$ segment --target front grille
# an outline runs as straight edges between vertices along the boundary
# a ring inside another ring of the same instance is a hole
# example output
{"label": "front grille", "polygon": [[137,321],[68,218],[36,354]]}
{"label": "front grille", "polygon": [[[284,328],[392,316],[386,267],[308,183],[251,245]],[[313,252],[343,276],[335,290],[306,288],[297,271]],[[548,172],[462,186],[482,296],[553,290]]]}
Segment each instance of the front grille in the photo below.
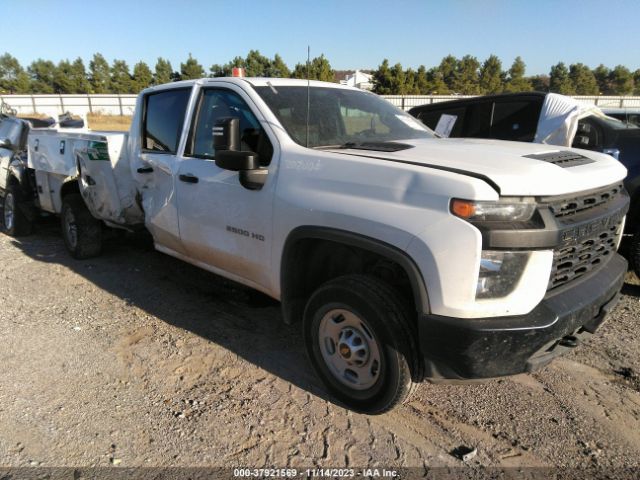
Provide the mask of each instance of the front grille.
{"label": "front grille", "polygon": [[[600,267],[615,253],[626,208],[619,208],[615,211],[611,211],[612,206],[607,205],[625,193],[621,184],[615,185],[579,196],[560,199],[550,199],[547,204],[559,223],[561,227],[566,227],[562,232],[562,244],[554,249],[552,269],[548,286],[549,290],[559,287]],[[589,210],[602,207],[596,211],[608,211],[607,215],[594,216],[593,221],[588,221]]]}
{"label": "front grille", "polygon": [[567,197],[557,200],[550,200],[549,207],[556,218],[572,216],[579,213],[605,204],[611,201],[623,191],[623,184],[616,184],[604,189],[601,189],[588,194],[575,197]]}
{"label": "front grille", "polygon": [[605,263],[607,259],[615,253],[621,221],[621,219],[607,228],[587,238],[554,249],[553,264],[548,289],[552,289],[562,285],[590,272]]}

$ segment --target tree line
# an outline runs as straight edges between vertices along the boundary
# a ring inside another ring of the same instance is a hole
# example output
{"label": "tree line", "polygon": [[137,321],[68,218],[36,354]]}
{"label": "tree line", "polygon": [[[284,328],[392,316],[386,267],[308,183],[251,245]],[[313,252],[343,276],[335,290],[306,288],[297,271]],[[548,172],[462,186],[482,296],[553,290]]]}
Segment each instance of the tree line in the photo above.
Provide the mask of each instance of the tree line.
{"label": "tree line", "polygon": [[[336,80],[336,72],[323,54],[308,63],[299,63],[291,70],[277,53],[272,59],[263,55],[257,50],[250,50],[246,57],[238,56],[224,64],[212,64],[207,71],[191,54],[175,71],[169,60],[159,57],[153,68],[143,61],[137,62],[131,69],[125,60],[116,59],[110,64],[101,53],[94,54],[87,67],[81,57],[56,63],[38,58],[25,68],[9,53],[0,56],[0,92],[12,94],[85,94],[136,93],[149,86],[175,81],[206,77],[230,76],[234,67],[244,67],[247,76],[266,77],[307,78],[332,82]],[[470,54],[458,59],[450,54],[442,59],[439,65],[428,69],[423,65],[416,69],[404,69],[400,63],[391,66],[386,58],[372,73],[375,92],[381,94],[466,94],[471,95],[539,90],[572,95],[640,95],[640,69],[631,72],[626,66],[619,65],[611,69],[601,64],[593,70],[581,63],[566,65],[562,62],[552,66],[548,75],[526,76],[526,65],[519,56],[506,71],[497,55],[490,55],[483,63]]]}
{"label": "tree line", "polygon": [[390,66],[387,59],[373,72],[374,92],[381,94],[454,94],[475,95],[530,91],[553,92],[568,95],[640,95],[640,68],[632,72],[626,67],[620,64],[612,69],[601,64],[593,70],[580,62],[567,66],[563,61],[552,66],[548,75],[525,76],[526,66],[522,58],[517,56],[510,68],[504,70],[500,59],[492,54],[483,62],[470,55],[466,55],[459,59],[451,55],[444,57],[438,66],[428,69],[422,66],[415,70],[410,68],[405,70],[400,63]]}
{"label": "tree line", "polygon": [[335,73],[327,59],[322,55],[313,59],[308,64],[297,64],[292,71],[277,53],[272,59],[262,55],[256,50],[251,50],[245,58],[237,57],[223,65],[213,64],[208,71],[191,55],[181,64],[179,70],[174,70],[169,60],[159,57],[153,69],[143,61],[136,63],[131,70],[126,61],[116,58],[110,65],[101,53],[94,54],[87,68],[82,58],[78,58],[73,61],[63,60],[56,64],[50,60],[37,59],[25,68],[9,53],[0,56],[0,92],[10,94],[107,94],[116,93],[120,94],[135,93],[150,86],[176,81],[208,77],[230,76],[234,67],[244,67],[247,76],[307,78],[334,82]]}

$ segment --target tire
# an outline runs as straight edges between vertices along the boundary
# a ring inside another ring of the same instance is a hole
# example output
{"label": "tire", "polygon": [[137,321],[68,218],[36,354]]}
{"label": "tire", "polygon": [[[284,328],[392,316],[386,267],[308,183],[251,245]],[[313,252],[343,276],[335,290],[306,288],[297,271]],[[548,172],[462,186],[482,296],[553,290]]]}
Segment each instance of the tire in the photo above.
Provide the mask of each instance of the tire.
{"label": "tire", "polygon": [[33,229],[32,223],[25,214],[22,207],[24,200],[23,195],[18,185],[11,183],[7,189],[3,200],[2,213],[2,220],[4,232],[13,237],[25,236],[31,233]]}
{"label": "tire", "polygon": [[630,257],[632,266],[637,277],[640,279],[640,226],[636,231],[631,242],[630,249]]}
{"label": "tire", "polygon": [[61,214],[61,223],[63,239],[68,250],[73,257],[77,259],[86,259],[99,255],[102,249],[102,223],[91,215],[82,198],[79,194],[70,194],[63,198]]}
{"label": "tire", "polygon": [[419,380],[418,352],[415,341],[416,337],[409,314],[400,297],[390,286],[374,277],[363,275],[347,275],[327,282],[316,290],[307,303],[303,322],[305,346],[310,360],[317,374],[330,392],[340,401],[353,410],[369,414],[383,414],[409,398]]}

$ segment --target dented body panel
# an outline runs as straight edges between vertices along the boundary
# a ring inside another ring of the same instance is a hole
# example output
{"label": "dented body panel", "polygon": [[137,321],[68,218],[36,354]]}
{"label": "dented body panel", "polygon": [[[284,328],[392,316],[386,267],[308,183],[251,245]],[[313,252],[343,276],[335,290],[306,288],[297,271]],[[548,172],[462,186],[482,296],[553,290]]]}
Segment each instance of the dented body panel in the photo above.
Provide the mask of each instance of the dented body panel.
{"label": "dented body panel", "polygon": [[61,194],[64,186],[72,182],[77,182],[79,190],[92,214],[96,217],[115,226],[128,226],[143,223],[143,214],[136,200],[137,189],[129,171],[125,145],[127,133],[105,132],[81,132],[62,129],[43,129],[30,132],[28,144],[28,166],[36,172],[37,192],[41,208],[51,213],[60,213],[62,202]]}

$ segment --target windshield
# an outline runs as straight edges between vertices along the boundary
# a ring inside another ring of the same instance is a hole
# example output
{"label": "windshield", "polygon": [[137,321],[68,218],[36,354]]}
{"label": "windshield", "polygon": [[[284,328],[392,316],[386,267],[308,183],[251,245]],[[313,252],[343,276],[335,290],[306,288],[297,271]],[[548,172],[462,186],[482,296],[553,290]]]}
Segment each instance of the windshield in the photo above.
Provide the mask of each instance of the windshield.
{"label": "windshield", "polygon": [[308,89],[304,86],[285,86],[271,87],[254,87],[258,93],[274,113],[288,133],[296,143],[314,148],[343,146],[352,147],[368,142],[388,142],[421,138],[434,138],[434,133],[414,118],[376,95],[362,91],[325,87],[310,87],[309,92],[309,119],[307,128]]}

